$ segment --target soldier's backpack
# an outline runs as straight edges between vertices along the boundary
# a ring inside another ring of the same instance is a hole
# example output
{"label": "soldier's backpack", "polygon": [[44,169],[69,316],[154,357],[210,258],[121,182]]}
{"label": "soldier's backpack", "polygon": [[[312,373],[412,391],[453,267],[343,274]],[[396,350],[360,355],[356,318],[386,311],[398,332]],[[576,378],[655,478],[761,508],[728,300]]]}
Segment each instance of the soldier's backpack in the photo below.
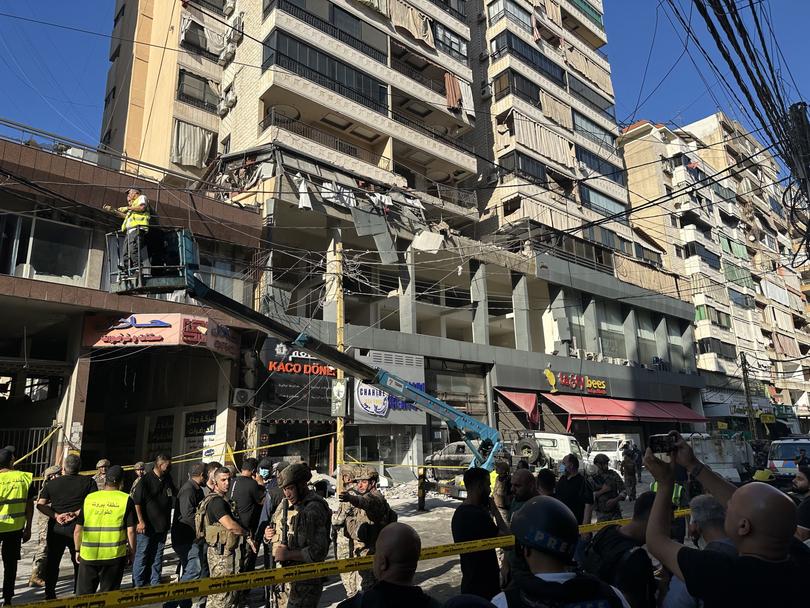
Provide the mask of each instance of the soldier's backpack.
{"label": "soldier's backpack", "polygon": [[198,540],[205,540],[205,535],[207,522],[205,517],[208,504],[219,495],[214,492],[212,492],[203,498],[195,512],[194,520],[195,538]]}

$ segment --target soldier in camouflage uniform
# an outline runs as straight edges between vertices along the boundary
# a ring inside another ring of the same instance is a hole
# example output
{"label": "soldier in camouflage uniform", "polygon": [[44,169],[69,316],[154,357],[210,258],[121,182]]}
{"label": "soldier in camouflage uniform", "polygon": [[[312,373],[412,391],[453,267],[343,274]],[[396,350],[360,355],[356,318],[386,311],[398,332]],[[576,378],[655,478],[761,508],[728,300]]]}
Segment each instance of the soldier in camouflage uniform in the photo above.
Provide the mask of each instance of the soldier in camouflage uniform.
{"label": "soldier in camouflage uniform", "polygon": [[[347,504],[344,533],[348,537],[350,550],[349,557],[361,557],[373,554],[377,537],[384,526],[396,520],[396,517],[382,494],[377,487],[379,477],[377,471],[368,466],[361,466],[355,474],[355,487],[340,494],[341,508]],[[348,584],[344,578],[344,586],[349,597],[368,589],[374,584],[374,577],[371,570],[347,572]]]}
{"label": "soldier in camouflage uniform", "polygon": [[[239,522],[233,506],[227,499],[231,475],[229,469],[222,467],[213,472],[214,491],[205,497],[197,509],[204,513],[204,536],[207,547],[207,557],[211,578],[220,577],[236,573],[239,561],[239,545],[246,541],[255,552],[255,546],[250,538],[250,533]],[[208,595],[206,608],[236,608],[238,605],[239,591]]]}
{"label": "soldier in camouflage uniform", "polygon": [[[47,557],[47,546],[46,542],[47,532],[48,518],[39,513],[37,525],[37,548],[33,560],[32,571],[29,582],[30,586],[44,587],[45,566]],[[53,465],[45,470],[43,474],[43,489],[48,482],[61,474],[61,467],[58,465]]]}
{"label": "soldier in camouflage uniform", "polygon": [[[277,564],[289,566],[326,560],[329,544],[331,511],[326,501],[310,489],[307,484],[311,477],[311,472],[307,463],[296,463],[285,468],[280,475],[279,484],[284,491],[285,499],[275,512],[271,524],[265,531],[265,538],[272,543],[273,556]],[[317,608],[323,589],[323,578],[289,583],[276,587],[276,608]]]}
{"label": "soldier in camouflage uniform", "polygon": [[[335,549],[335,559],[346,559],[352,556],[352,548],[351,541],[345,529],[346,520],[349,514],[354,508],[347,502],[341,502],[337,512],[332,515],[332,539]],[[354,489],[356,466],[343,463],[340,467],[343,491],[350,491]],[[354,596],[358,590],[355,584],[355,572],[340,573],[340,576],[348,597]]]}

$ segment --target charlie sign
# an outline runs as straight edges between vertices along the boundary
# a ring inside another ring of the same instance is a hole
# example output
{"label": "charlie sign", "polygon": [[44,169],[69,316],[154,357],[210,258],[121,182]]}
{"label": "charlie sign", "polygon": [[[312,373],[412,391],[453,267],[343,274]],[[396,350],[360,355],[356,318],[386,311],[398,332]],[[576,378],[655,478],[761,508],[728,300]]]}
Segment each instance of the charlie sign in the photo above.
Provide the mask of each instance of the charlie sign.
{"label": "charlie sign", "polygon": [[[360,424],[389,424],[422,425],[426,424],[426,414],[414,405],[403,401],[373,386],[356,381],[354,391],[354,422]],[[381,368],[411,383],[423,391],[425,387],[424,358],[417,355],[407,355],[377,351],[357,351],[355,355],[357,359],[375,367]]]}

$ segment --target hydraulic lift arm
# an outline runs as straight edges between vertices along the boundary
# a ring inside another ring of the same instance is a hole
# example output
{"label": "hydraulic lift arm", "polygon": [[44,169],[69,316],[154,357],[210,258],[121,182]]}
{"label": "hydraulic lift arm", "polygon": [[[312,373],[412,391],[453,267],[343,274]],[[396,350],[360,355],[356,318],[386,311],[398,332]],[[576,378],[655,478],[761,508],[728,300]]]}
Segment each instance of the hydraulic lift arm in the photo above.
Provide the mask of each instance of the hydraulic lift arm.
{"label": "hydraulic lift arm", "polygon": [[[256,311],[212,289],[195,276],[191,270],[186,270],[186,288],[188,295],[198,301],[248,323],[283,341],[291,342],[303,350],[350,375],[387,393],[408,402],[441,419],[452,429],[458,429],[475,458],[470,465],[492,470],[495,456],[502,448],[502,440],[498,431],[386,371],[372,367],[307,334],[298,332],[294,329]],[[480,442],[477,446],[473,443],[476,439]]]}

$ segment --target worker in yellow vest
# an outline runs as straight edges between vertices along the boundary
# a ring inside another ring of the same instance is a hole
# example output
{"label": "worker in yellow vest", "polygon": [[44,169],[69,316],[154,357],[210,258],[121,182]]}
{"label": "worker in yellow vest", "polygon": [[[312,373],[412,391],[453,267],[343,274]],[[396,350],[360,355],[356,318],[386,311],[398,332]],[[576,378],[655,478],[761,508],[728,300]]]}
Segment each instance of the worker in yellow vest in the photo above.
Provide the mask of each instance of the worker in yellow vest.
{"label": "worker in yellow vest", "polygon": [[120,491],[124,473],[121,466],[115,465],[107,468],[105,488],[86,496],[74,530],[74,543],[78,554],[79,566],[76,593],[80,595],[119,590],[127,562],[131,564],[135,553],[137,517],[133,500],[127,493]]}
{"label": "worker in yellow vest", "polygon": [[14,454],[9,449],[0,449],[0,548],[3,564],[3,595],[4,605],[11,605],[13,596],[18,563],[21,556],[21,544],[30,540],[33,515],[33,507],[36,494],[32,481],[32,473],[14,470]]}
{"label": "worker in yellow vest", "polygon": [[114,209],[109,205],[103,205],[105,210],[123,219],[120,229],[124,234],[124,248],[119,261],[120,279],[131,278],[133,274],[133,268],[141,267],[141,276],[147,278],[151,276],[151,266],[147,243],[147,235],[151,219],[151,213],[147,198],[136,185],[127,190],[127,205]]}

